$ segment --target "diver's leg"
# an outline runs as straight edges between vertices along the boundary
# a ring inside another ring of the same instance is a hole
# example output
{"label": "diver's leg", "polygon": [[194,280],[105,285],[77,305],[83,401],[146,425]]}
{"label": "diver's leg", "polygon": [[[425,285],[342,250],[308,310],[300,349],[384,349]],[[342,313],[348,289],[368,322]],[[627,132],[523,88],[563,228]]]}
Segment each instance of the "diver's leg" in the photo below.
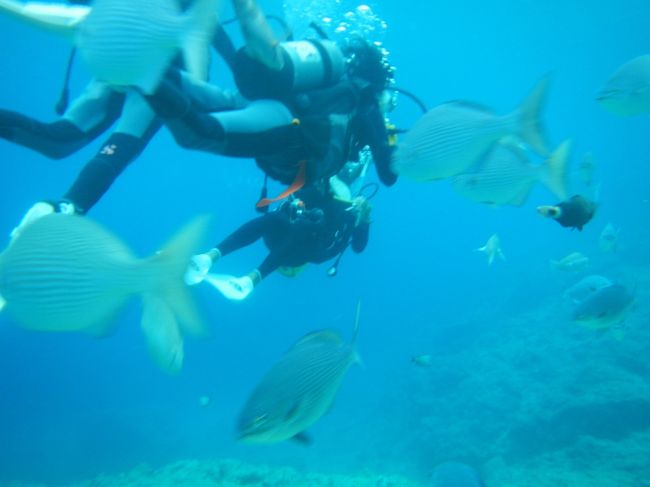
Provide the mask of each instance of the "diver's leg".
{"label": "diver's leg", "polygon": [[12,111],[0,110],[0,137],[38,152],[52,159],[61,159],[79,150],[95,138],[113,122],[119,112],[111,108],[116,103],[115,94],[104,85],[93,82],[86,89],[82,95],[78,97],[62,119],[51,123],[44,123]]}
{"label": "diver's leg", "polygon": [[181,71],[180,76],[180,85],[183,91],[190,99],[193,107],[199,111],[206,112],[215,112],[240,109],[245,107],[248,102],[237,91],[227,90],[207,82],[196,79]]}
{"label": "diver's leg", "polygon": [[290,143],[295,132],[292,115],[285,105],[275,100],[258,100],[239,110],[232,110],[209,114],[203,113],[195,109],[190,98],[170,79],[166,79],[160,85],[154,95],[145,97],[154,110],[165,122],[178,144],[182,147],[238,157],[256,157],[282,151]]}
{"label": "diver's leg", "polygon": [[284,61],[278,41],[275,37],[273,32],[266,19],[265,15],[257,4],[256,0],[233,0],[233,7],[241,26],[242,32],[246,42],[246,48],[249,55],[273,70],[281,70],[284,65]]}
{"label": "diver's leg", "polygon": [[252,244],[274,230],[280,223],[280,215],[276,212],[272,212],[249,221],[245,223],[214,247],[219,250],[219,256],[225,256],[235,251]]}
{"label": "diver's leg", "polygon": [[114,131],[102,146],[100,150],[84,167],[73,184],[64,196],[64,201],[68,201],[74,205],[75,212],[83,214],[95,205],[129,164],[139,156],[161,125],[159,120],[148,105],[138,93],[131,91],[127,95],[122,116]]}

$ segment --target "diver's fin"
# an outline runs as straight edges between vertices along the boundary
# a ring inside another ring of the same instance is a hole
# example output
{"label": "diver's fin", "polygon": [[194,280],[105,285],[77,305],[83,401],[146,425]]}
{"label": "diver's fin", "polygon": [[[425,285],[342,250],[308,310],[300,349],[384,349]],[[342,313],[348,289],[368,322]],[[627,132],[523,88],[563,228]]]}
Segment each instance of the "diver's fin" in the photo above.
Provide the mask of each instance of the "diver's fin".
{"label": "diver's fin", "polygon": [[153,293],[167,305],[180,322],[184,330],[195,335],[204,334],[205,330],[203,322],[198,313],[184,281],[184,275],[191,258],[196,251],[200,244],[208,224],[208,217],[198,217],[187,225],[163,247],[161,251],[144,262],[155,270],[145,270],[153,281],[144,291]]}
{"label": "diver's fin", "polygon": [[219,0],[195,0],[192,6],[187,12],[186,17],[187,29],[183,38],[181,47],[184,61],[187,71],[196,79],[205,81],[208,77],[209,63],[209,49],[217,24],[217,12]]}
{"label": "diver's fin", "polygon": [[571,148],[572,142],[570,139],[561,143],[544,163],[542,167],[542,173],[541,182],[561,200],[565,200],[568,194],[567,185],[567,175],[566,170],[567,162]]}
{"label": "diver's fin", "polygon": [[183,363],[184,353],[183,338],[174,314],[168,305],[161,299],[148,293],[142,296],[143,312],[141,323],[141,328],[145,337],[150,356],[162,369],[172,374],[180,372]]}
{"label": "diver's fin", "polygon": [[540,117],[540,113],[545,101],[548,88],[550,81],[550,75],[546,75],[540,80],[526,100],[522,104],[518,110],[520,135],[525,142],[538,154],[542,156],[548,155],[549,151],[546,144]]}
{"label": "diver's fin", "polygon": [[21,2],[14,0],[0,0],[0,12],[12,17],[26,24],[61,35],[71,38],[74,36],[76,27],[79,22],[85,18],[90,11],[90,7],[86,5],[76,5],[54,4],[39,2]]}
{"label": "diver's fin", "polygon": [[304,432],[301,432],[291,437],[291,440],[295,441],[304,446],[309,446],[313,443],[311,437]]}
{"label": "diver's fin", "polygon": [[204,281],[210,284],[229,300],[240,301],[246,298],[252,291],[254,286],[251,279],[246,276],[242,278],[237,278],[236,276],[221,274],[210,274],[210,273],[205,276]]}

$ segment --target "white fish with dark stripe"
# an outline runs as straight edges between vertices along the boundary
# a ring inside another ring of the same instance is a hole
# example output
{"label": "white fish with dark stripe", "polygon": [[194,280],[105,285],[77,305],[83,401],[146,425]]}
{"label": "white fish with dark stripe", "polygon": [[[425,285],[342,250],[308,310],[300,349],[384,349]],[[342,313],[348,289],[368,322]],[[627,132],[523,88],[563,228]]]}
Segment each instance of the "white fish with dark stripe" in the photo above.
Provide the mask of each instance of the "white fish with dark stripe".
{"label": "white fish with dark stripe", "polygon": [[525,150],[511,138],[494,144],[481,162],[476,171],[461,174],[454,177],[452,183],[454,189],[459,193],[472,201],[492,205],[506,205],[520,206],[524,204],[535,184],[540,181],[559,198],[564,200],[567,196],[566,181],[566,163],[571,145],[570,141],[566,141],[560,145],[546,161],[541,164],[532,164]]}
{"label": "white fish with dark stripe", "polygon": [[260,443],[274,443],[292,438],[304,442],[308,441],[304,431],[323,416],[330,408],[344,376],[351,365],[359,360],[356,351],[356,342],[359,324],[359,304],[357,308],[353,337],[349,343],[345,343],[337,332],[330,330],[312,332],[305,336],[292,346],[285,354],[268,372],[252,393],[243,408],[238,421],[238,436],[241,441]]}
{"label": "white fish with dark stripe", "polygon": [[621,66],[611,76],[596,97],[597,101],[607,110],[617,115],[624,116],[637,115],[650,112],[650,53],[636,57]]}
{"label": "white fish with dark stripe", "polygon": [[92,5],[91,11],[77,29],[76,44],[79,52],[92,74],[101,81],[117,86],[136,86],[149,95],[154,91],[177,52],[182,51],[187,70],[198,78],[205,79],[208,65],[208,50],[217,21],[218,0],[196,0],[185,13],[181,12],[177,0],[96,0]]}
{"label": "white fish with dark stripe", "polygon": [[538,154],[546,156],[548,152],[542,132],[539,117],[546,95],[549,80],[546,76],[538,84],[520,108],[507,115],[499,116],[480,106],[465,102],[452,102],[440,105],[430,110],[420,118],[399,142],[392,165],[393,172],[416,181],[429,181],[453,176],[466,171],[482,157],[493,143],[508,135],[513,135],[523,140]]}
{"label": "white fish with dark stripe", "polygon": [[182,363],[182,339],[177,320],[184,326],[183,331],[202,333],[202,323],[184,285],[183,276],[191,255],[196,251],[206,226],[206,219],[198,219],[188,225],[159,252],[153,256],[145,259],[137,259],[127,246],[100,225],[87,218],[60,214],[46,215],[26,227],[0,256],[0,294],[5,302],[5,309],[22,327],[33,330],[64,332],[84,332],[100,336],[109,334],[115,326],[115,316],[130,298],[142,297],[144,308],[142,326],[154,359],[169,372],[178,371]]}

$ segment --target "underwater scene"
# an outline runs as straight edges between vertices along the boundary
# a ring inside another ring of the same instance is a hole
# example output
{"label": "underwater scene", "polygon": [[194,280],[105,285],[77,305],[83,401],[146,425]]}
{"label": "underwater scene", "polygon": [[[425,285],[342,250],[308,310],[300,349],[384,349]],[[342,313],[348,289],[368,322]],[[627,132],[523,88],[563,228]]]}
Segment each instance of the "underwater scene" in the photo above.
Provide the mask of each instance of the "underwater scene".
{"label": "underwater scene", "polygon": [[0,487],[207,486],[300,487],[650,487],[650,1],[503,1],[209,0],[0,1],[1,66],[0,131]]}

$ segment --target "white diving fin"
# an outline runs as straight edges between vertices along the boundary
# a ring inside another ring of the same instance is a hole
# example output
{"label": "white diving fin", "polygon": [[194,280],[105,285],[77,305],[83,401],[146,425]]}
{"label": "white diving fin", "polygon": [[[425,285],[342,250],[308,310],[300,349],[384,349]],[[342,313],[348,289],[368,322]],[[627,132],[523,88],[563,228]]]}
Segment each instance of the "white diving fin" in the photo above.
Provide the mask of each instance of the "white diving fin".
{"label": "white diving fin", "polygon": [[12,17],[28,25],[31,25],[61,35],[68,37],[74,36],[77,25],[87,16],[90,11],[90,7],[85,5],[76,5],[56,4],[36,2],[28,2],[24,3],[16,0],[0,0],[0,12]]}

